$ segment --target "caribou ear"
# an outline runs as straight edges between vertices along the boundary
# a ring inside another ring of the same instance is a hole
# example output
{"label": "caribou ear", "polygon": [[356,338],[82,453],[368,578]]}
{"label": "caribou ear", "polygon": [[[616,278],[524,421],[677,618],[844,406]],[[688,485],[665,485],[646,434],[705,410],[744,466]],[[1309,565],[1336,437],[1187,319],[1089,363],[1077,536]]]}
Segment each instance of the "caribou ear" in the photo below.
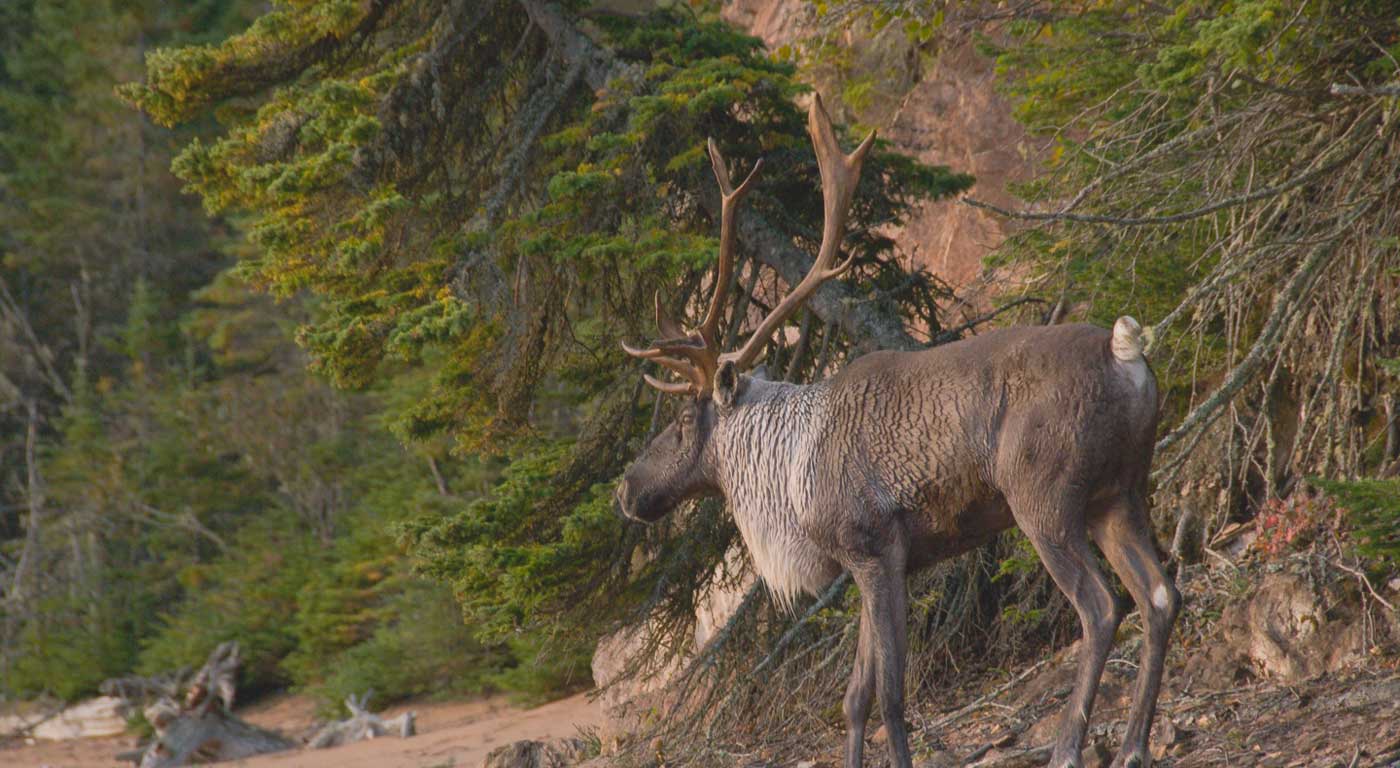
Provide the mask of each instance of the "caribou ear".
{"label": "caribou ear", "polygon": [[725,360],[721,362],[714,378],[713,395],[715,402],[721,406],[727,408],[733,405],[741,395],[746,384],[745,379],[740,373],[736,364],[732,361]]}

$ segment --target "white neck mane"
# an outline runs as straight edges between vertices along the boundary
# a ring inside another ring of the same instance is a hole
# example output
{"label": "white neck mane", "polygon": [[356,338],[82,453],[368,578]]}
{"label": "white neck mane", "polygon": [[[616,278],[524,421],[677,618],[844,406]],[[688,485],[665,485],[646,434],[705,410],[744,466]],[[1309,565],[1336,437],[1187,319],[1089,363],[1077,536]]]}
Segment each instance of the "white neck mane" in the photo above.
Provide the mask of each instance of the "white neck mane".
{"label": "white neck mane", "polygon": [[800,593],[817,594],[840,573],[840,567],[816,547],[803,532],[800,522],[807,510],[810,483],[804,482],[803,469],[819,424],[825,418],[826,390],[821,384],[807,386],[752,380],[734,410],[721,418],[711,441],[718,480],[756,570],[779,605],[789,608]]}

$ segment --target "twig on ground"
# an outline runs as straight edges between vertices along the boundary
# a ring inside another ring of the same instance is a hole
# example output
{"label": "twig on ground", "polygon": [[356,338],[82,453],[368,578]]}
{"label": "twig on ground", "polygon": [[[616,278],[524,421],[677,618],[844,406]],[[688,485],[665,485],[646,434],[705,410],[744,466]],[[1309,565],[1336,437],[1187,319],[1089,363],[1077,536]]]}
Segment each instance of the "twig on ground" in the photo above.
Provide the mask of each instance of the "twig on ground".
{"label": "twig on ground", "polygon": [[1007,682],[971,703],[951,713],[941,716],[931,723],[928,728],[941,729],[952,722],[985,706],[994,699],[1029,677],[1049,662],[1048,657],[1027,668]]}
{"label": "twig on ground", "polygon": [[1340,569],[1356,577],[1359,581],[1371,595],[1375,599],[1383,605],[1390,611],[1394,612],[1396,608],[1376,591],[1363,572],[1347,566],[1339,562],[1333,563]]}

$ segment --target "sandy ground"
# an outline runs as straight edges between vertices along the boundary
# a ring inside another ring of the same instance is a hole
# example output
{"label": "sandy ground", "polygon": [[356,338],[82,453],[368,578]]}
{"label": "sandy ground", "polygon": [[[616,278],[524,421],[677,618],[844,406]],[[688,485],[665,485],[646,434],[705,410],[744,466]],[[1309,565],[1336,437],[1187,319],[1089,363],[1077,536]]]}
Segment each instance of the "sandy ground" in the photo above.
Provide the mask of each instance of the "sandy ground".
{"label": "sandy ground", "polygon": [[[603,723],[600,707],[581,694],[525,711],[509,704],[503,696],[468,702],[418,703],[391,708],[382,714],[390,718],[409,708],[417,712],[418,735],[407,740],[388,737],[332,749],[274,754],[229,764],[258,768],[477,768],[491,749],[517,740],[572,736],[582,728],[593,728]],[[109,737],[58,742],[0,745],[0,766],[7,768],[131,768],[131,763],[118,763],[113,756],[134,746],[131,737]],[[313,705],[306,698],[284,695],[240,711],[240,715],[251,722],[297,738],[314,724]]]}

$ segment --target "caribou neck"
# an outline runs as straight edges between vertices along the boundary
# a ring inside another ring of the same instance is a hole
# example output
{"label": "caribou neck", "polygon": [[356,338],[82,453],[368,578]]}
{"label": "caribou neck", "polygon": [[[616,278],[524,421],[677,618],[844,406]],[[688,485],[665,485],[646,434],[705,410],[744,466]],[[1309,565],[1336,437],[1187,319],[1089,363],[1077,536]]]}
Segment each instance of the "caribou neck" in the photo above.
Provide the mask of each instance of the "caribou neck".
{"label": "caribou neck", "polygon": [[810,501],[810,479],[803,470],[827,414],[828,388],[825,383],[802,385],[755,380],[717,424],[710,446],[710,466],[714,468],[716,484],[725,498],[756,569],[780,605],[790,607],[800,593],[819,593],[840,571],[839,566],[809,539],[801,523]]}

